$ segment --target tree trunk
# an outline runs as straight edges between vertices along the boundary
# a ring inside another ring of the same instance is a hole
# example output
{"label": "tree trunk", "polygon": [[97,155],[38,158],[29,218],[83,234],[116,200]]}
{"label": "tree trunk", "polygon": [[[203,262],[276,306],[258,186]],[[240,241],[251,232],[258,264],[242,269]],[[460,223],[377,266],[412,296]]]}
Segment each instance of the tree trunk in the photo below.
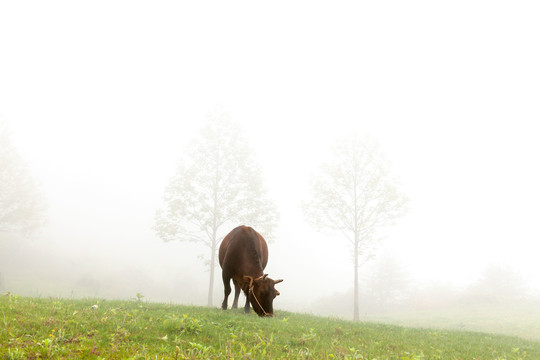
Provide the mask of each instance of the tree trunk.
{"label": "tree trunk", "polygon": [[359,306],[358,301],[359,303],[358,293],[359,289],[358,288],[358,266],[359,262],[358,255],[358,246],[359,245],[355,244],[354,249],[354,306],[353,322],[354,320],[355,322],[359,320]]}
{"label": "tree trunk", "polygon": [[214,279],[215,259],[216,250],[215,241],[213,246],[211,250],[210,267],[210,278],[209,282],[208,301],[208,307],[212,307],[213,305],[213,299]]}

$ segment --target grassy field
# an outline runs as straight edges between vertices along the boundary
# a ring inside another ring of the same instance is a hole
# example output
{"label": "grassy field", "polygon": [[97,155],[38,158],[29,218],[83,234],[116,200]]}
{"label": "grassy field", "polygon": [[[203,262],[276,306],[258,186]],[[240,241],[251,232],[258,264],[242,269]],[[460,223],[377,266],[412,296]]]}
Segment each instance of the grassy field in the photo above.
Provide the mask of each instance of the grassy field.
{"label": "grassy field", "polygon": [[411,327],[440,328],[465,331],[486,332],[515,336],[540,342],[540,302],[535,300],[503,304],[465,304],[421,311],[412,309],[408,311],[398,311],[364,317],[366,321],[388,323]]}
{"label": "grassy field", "polygon": [[417,329],[370,323],[354,323],[340,320],[276,311],[276,318],[260,318],[254,315],[244,315],[241,310],[223,312],[219,309],[150,303],[136,299],[128,301],[114,301],[90,299],[81,300],[48,298],[27,298],[9,294],[0,297],[0,359],[74,358],[107,359],[358,359],[380,360],[387,359],[406,360],[437,359],[540,360],[540,342],[499,335],[458,331]]}

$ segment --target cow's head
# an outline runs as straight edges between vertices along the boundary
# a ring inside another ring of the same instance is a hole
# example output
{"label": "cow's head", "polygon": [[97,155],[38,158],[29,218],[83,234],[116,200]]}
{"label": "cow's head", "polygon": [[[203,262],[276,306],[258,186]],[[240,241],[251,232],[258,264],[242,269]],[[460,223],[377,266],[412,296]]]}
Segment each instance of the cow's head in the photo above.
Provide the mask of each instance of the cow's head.
{"label": "cow's head", "polygon": [[250,276],[244,276],[244,280],[249,286],[249,300],[255,312],[260,316],[268,316],[273,317],[273,299],[281,293],[275,289],[274,285],[283,281],[282,279],[274,280],[268,277],[268,273],[264,275],[258,278],[254,279]]}

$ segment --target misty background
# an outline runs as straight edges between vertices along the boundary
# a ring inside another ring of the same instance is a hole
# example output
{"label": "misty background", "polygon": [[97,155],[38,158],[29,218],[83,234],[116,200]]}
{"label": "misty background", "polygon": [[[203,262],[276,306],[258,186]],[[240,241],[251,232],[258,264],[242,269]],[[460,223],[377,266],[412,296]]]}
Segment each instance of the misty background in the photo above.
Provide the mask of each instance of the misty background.
{"label": "misty background", "polygon": [[[284,278],[274,308],[352,317],[353,264],[346,241],[311,228],[304,220],[300,204],[309,197],[308,180],[329,156],[329,147],[349,132],[367,133],[378,142],[403,193],[409,198],[408,213],[387,229],[374,259],[360,269],[360,315],[411,307],[428,308],[449,302],[537,300],[540,290],[538,207],[540,202],[539,135],[540,55],[540,7],[533,1],[459,1],[450,3],[381,1],[373,4],[292,2],[272,4],[201,2],[196,4],[109,2],[76,3],[55,1],[0,3],[0,118],[11,130],[11,141],[39,186],[47,203],[46,224],[30,237],[5,232],[0,235],[0,291],[32,296],[131,298],[140,293],[148,300],[206,305],[208,272],[199,256],[208,256],[203,246],[182,242],[165,243],[152,231],[155,213],[184,150],[216,107],[240,123],[263,171],[264,184],[280,213],[266,271],[274,278]],[[214,305],[222,300],[223,287],[220,276],[215,277]]]}

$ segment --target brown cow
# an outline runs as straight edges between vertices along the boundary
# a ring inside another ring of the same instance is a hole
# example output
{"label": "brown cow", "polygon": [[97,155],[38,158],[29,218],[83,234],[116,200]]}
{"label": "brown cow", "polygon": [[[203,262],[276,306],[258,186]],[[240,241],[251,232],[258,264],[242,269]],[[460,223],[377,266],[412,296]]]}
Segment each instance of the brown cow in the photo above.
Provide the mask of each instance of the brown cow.
{"label": "brown cow", "polygon": [[244,226],[239,226],[231,231],[223,240],[219,249],[219,262],[222,269],[225,296],[222,305],[223,310],[227,309],[228,301],[228,297],[231,292],[230,281],[232,277],[235,288],[235,295],[232,308],[237,308],[240,289],[244,291],[246,298],[244,309],[246,313],[250,312],[250,302],[254,310],[259,316],[273,316],[273,301],[276,296],[280,294],[274,287],[274,285],[284,280],[274,280],[268,277],[263,272],[268,260],[268,248],[265,240],[260,234],[250,227]]}

